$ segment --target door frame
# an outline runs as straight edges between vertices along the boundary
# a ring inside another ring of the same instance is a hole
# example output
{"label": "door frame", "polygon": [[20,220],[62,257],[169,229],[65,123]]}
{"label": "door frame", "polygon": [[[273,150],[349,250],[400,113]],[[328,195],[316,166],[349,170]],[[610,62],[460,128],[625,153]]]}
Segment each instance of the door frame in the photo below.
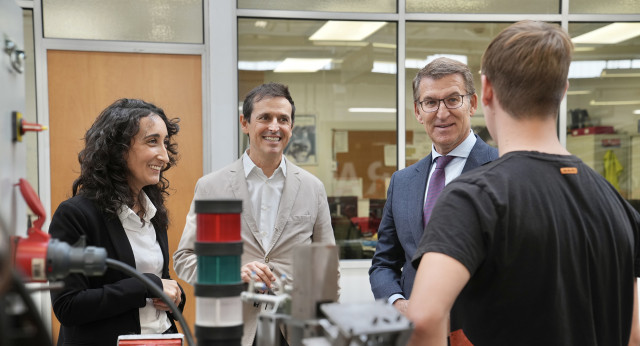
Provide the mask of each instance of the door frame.
{"label": "door frame", "polygon": [[[238,158],[237,150],[224,150],[225,154],[212,151],[214,147],[237,148],[237,134],[234,139],[214,137],[211,133],[236,133],[227,130],[232,123],[237,128],[237,118],[227,116],[229,111],[212,113],[212,99],[218,104],[225,100],[237,113],[237,78],[232,78],[234,85],[218,82],[216,88],[216,96],[212,98],[212,72],[221,71],[236,71],[235,51],[231,60],[227,59],[213,58],[209,48],[219,40],[232,40],[235,47],[236,38],[234,34],[231,38],[229,33],[236,33],[235,1],[230,8],[226,1],[210,6],[209,0],[203,0],[203,24],[204,40],[203,44],[161,43],[122,41],[112,41],[44,38],[42,7],[41,1],[17,1],[22,8],[33,10],[34,60],[35,61],[37,122],[44,125],[49,125],[49,98],[47,56],[49,50],[61,50],[128,53],[199,55],[201,59],[202,81],[202,105],[203,175],[213,170],[219,165],[224,165]],[[42,229],[48,229],[52,214],[51,197],[51,182],[50,137],[47,130],[39,134],[37,147],[38,165],[39,196],[48,217]],[[35,302],[40,311],[42,320],[51,336],[52,316],[50,296],[42,293],[41,298]],[[216,35],[211,34],[213,26],[209,24],[212,13],[217,17],[234,18],[231,22],[222,23],[223,25],[232,26],[232,30],[216,25]],[[220,141],[230,141],[234,144],[226,143],[222,147]],[[216,110],[225,111],[217,105]],[[220,117],[223,121],[213,121]],[[225,119],[233,118],[233,122]],[[217,67],[212,69],[212,63]]]}

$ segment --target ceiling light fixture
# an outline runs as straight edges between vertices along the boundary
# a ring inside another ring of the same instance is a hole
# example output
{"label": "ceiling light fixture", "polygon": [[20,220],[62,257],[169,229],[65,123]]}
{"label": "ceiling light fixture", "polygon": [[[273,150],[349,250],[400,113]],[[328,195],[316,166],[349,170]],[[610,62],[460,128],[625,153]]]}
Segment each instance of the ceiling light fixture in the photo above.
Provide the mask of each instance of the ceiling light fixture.
{"label": "ceiling light fixture", "polygon": [[386,22],[349,21],[348,21],[328,21],[313,34],[309,39],[313,41],[332,41],[360,41],[365,39],[384,26]]}
{"label": "ceiling light fixture", "polygon": [[590,103],[591,106],[616,106],[633,105],[640,104],[640,100],[636,100],[618,101],[601,101],[591,100]]}
{"label": "ceiling light fixture", "polygon": [[282,61],[238,61],[238,70],[263,71],[273,71],[276,67],[282,63]]}
{"label": "ceiling light fixture", "polygon": [[568,92],[567,90],[567,95],[584,95],[589,94],[593,91],[589,90],[569,90]]}
{"label": "ceiling light fixture", "polygon": [[633,114],[640,115],[640,109],[635,109],[637,110],[634,110]]}
{"label": "ceiling light fixture", "polygon": [[314,41],[313,40],[312,45],[317,46],[325,46],[346,47],[365,47],[369,45],[371,43],[366,42],[354,41]]}
{"label": "ceiling light fixture", "polygon": [[600,76],[605,78],[608,77],[640,77],[640,69],[636,68],[622,68],[618,69],[603,69]]}
{"label": "ceiling light fixture", "polygon": [[396,113],[396,109],[394,108],[349,108],[348,111],[352,113]]}
{"label": "ceiling light fixture", "polygon": [[397,72],[397,66],[395,62],[374,61],[373,66],[371,72],[375,73],[396,74]]}
{"label": "ceiling light fixture", "polygon": [[640,23],[613,23],[576,37],[575,36],[572,40],[574,44],[580,43],[581,44],[616,44],[640,35]]}
{"label": "ceiling light fixture", "polygon": [[397,45],[392,43],[387,43],[373,42],[372,44],[374,48],[391,49],[397,49]]}
{"label": "ceiling light fixture", "polygon": [[405,68],[421,69],[429,63],[438,58],[443,57],[449,58],[467,64],[468,62],[468,58],[466,55],[444,54],[437,54],[435,55],[430,55],[425,59],[411,59],[409,58],[405,59]]}
{"label": "ceiling light fixture", "polygon": [[332,59],[316,59],[294,58],[287,58],[273,70],[276,72],[282,73],[305,72],[316,72],[324,67],[330,63]]}
{"label": "ceiling light fixture", "polygon": [[584,46],[582,47],[574,47],[574,52],[587,52],[594,51],[596,48],[592,46]]}

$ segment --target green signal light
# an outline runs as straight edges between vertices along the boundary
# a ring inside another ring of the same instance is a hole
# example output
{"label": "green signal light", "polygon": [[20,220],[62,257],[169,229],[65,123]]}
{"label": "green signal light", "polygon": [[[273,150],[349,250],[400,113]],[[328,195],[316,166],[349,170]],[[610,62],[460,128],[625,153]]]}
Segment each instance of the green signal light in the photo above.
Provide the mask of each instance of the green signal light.
{"label": "green signal light", "polygon": [[205,284],[236,284],[241,282],[241,275],[240,270],[241,256],[237,255],[233,255],[229,256],[198,256],[197,261],[198,279],[198,283]]}

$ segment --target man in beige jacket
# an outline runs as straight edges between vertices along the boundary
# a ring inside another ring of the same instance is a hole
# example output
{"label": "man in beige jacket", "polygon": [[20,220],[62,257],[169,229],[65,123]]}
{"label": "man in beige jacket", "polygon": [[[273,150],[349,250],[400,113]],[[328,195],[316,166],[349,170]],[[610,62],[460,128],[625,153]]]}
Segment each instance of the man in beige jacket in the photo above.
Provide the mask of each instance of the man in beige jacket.
{"label": "man in beige jacket", "polygon": [[[287,87],[277,83],[269,83],[258,86],[248,93],[243,104],[243,113],[240,117],[242,131],[249,136],[249,148],[240,159],[229,165],[200,179],[196,186],[194,200],[209,199],[241,199],[243,203],[241,222],[243,246],[241,277],[244,282],[249,282],[253,272],[255,279],[268,285],[276,295],[282,293],[284,285],[293,283],[293,251],[296,247],[313,243],[335,244],[326,192],[321,181],[311,174],[288,161],[283,152],[291,136],[294,122],[295,106]],[[196,215],[192,204],[178,249],[174,255],[174,269],[180,278],[192,284],[196,283],[197,259],[194,250],[196,234]],[[256,335],[257,319],[260,309],[250,303],[243,303],[244,334],[242,340],[242,346],[251,346]],[[277,285],[271,285],[284,275],[285,279]]]}

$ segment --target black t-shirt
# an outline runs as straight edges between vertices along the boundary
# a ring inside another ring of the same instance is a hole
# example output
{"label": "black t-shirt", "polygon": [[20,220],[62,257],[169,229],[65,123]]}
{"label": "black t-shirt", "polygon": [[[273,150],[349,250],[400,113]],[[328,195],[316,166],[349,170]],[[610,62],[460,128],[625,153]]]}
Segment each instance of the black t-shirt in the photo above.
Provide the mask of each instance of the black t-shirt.
{"label": "black t-shirt", "polygon": [[474,345],[627,345],[630,335],[633,306],[633,287],[636,276],[640,276],[639,246],[640,216],[605,179],[574,156],[553,155],[536,152],[511,152],[495,161],[459,177],[447,186],[438,200],[413,261],[414,266],[418,265],[422,255],[427,252],[443,253],[461,262],[470,272],[471,278],[457,299],[452,318],[461,323],[464,333]]}

